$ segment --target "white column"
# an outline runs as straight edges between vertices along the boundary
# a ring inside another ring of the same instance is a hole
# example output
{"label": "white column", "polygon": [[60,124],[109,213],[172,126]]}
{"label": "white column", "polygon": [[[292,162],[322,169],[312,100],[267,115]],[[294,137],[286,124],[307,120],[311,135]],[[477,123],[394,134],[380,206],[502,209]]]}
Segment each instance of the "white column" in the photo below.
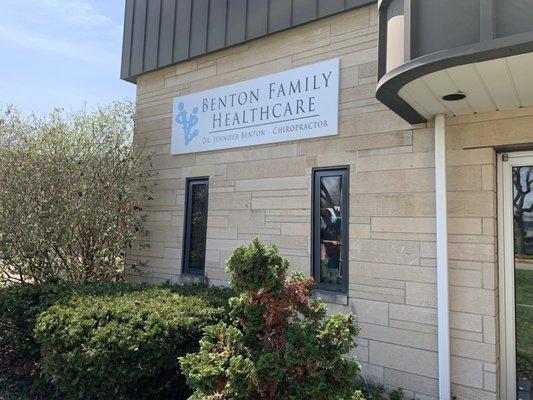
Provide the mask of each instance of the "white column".
{"label": "white column", "polygon": [[444,115],[440,114],[435,117],[435,163],[436,185],[436,226],[437,270],[437,296],[438,318],[438,363],[439,385],[439,400],[450,400],[450,392],[451,388],[450,379],[450,355],[449,332],[448,255],[447,208],[446,163],[445,120]]}

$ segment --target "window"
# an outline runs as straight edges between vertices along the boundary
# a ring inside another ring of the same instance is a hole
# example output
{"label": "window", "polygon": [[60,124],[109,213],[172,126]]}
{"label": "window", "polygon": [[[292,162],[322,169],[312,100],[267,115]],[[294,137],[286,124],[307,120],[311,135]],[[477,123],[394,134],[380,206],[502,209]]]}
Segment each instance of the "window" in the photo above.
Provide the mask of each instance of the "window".
{"label": "window", "polygon": [[346,292],[348,281],[348,204],[348,193],[349,189],[348,182],[348,167],[343,167],[338,168],[318,169],[313,170],[312,232],[312,254],[313,274],[315,279],[316,287],[323,290],[339,292]]}
{"label": "window", "polygon": [[186,190],[185,218],[184,231],[183,256],[183,272],[187,274],[204,275],[207,227],[208,197],[208,179],[188,179]]}

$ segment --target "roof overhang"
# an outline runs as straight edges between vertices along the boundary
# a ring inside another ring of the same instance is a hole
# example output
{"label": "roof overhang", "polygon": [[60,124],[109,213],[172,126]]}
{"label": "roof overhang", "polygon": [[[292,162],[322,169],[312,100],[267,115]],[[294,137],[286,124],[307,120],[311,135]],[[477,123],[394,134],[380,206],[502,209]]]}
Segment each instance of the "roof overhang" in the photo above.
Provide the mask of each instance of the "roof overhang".
{"label": "roof overhang", "polygon": [[[463,115],[522,107],[533,106],[533,31],[433,53],[411,60],[384,74],[378,82],[376,97],[410,123],[424,122],[436,114]],[[466,94],[466,99],[449,103],[441,98],[445,95],[458,92]]]}

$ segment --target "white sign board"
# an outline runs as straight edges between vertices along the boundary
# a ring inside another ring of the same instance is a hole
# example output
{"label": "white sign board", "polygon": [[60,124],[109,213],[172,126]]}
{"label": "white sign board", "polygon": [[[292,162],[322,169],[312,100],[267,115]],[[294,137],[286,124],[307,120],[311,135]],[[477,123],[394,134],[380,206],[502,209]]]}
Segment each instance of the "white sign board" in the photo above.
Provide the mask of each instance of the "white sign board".
{"label": "white sign board", "polygon": [[295,140],[334,135],[338,134],[339,60],[334,59],[250,80],[180,97],[174,98],[171,149],[171,154],[183,154]]}

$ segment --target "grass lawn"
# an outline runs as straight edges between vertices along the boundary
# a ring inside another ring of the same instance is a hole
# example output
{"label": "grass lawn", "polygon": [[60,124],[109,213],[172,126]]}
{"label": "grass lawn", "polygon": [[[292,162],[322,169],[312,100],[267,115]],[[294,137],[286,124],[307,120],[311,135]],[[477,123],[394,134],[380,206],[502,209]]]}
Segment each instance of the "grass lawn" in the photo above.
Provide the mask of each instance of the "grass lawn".
{"label": "grass lawn", "polygon": [[515,273],[516,303],[516,324],[517,346],[517,372],[518,378],[522,377],[533,380],[533,270],[523,270],[517,269]]}

